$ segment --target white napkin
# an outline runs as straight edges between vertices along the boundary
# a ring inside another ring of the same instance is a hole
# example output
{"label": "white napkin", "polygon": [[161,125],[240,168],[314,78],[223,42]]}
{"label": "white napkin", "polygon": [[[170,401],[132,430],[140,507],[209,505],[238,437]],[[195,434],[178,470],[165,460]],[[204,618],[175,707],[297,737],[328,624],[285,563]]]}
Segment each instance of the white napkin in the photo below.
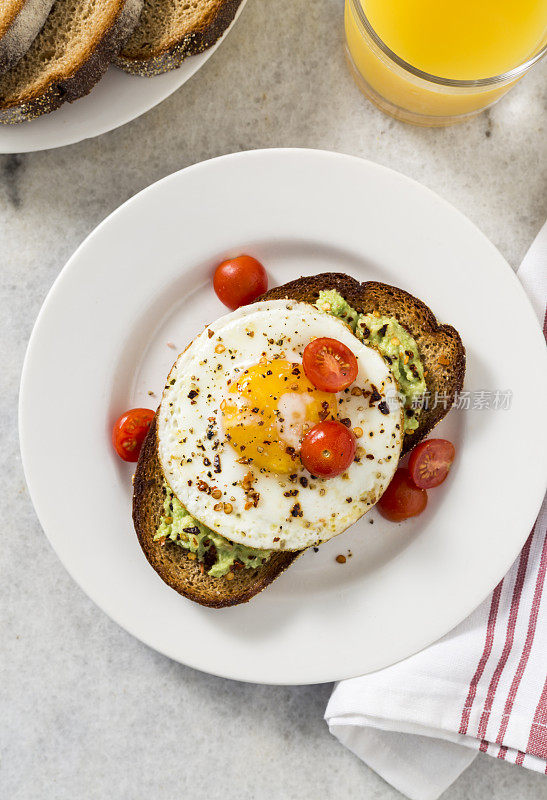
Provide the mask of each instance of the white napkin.
{"label": "white napkin", "polygon": [[[473,760],[478,751],[542,772],[547,772],[547,588],[545,592],[547,564],[547,496],[537,521],[517,561],[489,598],[465,621],[432,646],[402,662],[378,672],[336,684],[324,715],[331,733],[387,781],[412,800],[436,800]],[[528,252],[518,273],[547,336],[547,222]]]}

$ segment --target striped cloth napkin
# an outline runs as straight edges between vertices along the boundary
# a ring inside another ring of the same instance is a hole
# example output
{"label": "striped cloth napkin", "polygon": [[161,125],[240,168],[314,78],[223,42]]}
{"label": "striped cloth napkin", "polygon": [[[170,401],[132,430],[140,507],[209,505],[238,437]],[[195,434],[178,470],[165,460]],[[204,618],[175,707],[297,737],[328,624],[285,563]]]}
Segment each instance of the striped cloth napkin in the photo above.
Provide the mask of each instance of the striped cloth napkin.
{"label": "striped cloth napkin", "polygon": [[[335,686],[324,715],[331,733],[387,781],[412,800],[436,800],[474,759],[478,751],[547,774],[547,496],[534,528],[512,568],[490,596],[471,616],[434,645],[398,664],[369,675],[340,682]],[[525,257],[518,274],[547,335],[547,222]]]}

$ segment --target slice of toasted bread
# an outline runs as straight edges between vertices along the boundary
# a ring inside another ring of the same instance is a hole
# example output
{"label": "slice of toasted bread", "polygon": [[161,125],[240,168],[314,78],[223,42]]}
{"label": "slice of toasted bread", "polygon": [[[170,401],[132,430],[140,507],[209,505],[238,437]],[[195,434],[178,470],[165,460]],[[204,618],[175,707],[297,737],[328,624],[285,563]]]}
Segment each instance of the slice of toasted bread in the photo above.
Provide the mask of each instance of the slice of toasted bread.
{"label": "slice of toasted bread", "polygon": [[56,0],[43,27],[26,53],[14,67],[0,76],[0,121],[8,124],[28,120],[56,109],[66,101],[71,102],[87,94],[102,76],[137,23],[144,0]]}
{"label": "slice of toasted bread", "polygon": [[178,545],[167,541],[164,545],[154,539],[162,513],[164,478],[157,452],[156,419],[154,419],[142,448],[134,480],[133,507],[133,521],[140,544],[150,564],[167,584],[184,596],[202,605],[214,608],[228,607],[246,602],[265,588],[287,568],[298,556],[299,552],[281,552],[273,554],[266,564],[256,569],[243,569],[234,573],[233,581],[224,577],[211,577],[205,571],[202,575],[198,562],[189,559],[185,551]]}
{"label": "slice of toasted bread", "polygon": [[27,51],[43,26],[52,7],[54,0],[4,0],[0,5],[0,75],[12,68],[22,57]]}
{"label": "slice of toasted bread", "polygon": [[360,314],[378,311],[380,315],[394,317],[415,339],[426,374],[425,379],[430,396],[428,406],[420,412],[418,428],[411,434],[407,433],[404,439],[402,453],[408,452],[429,433],[432,429],[450,410],[456,393],[462,390],[465,371],[465,350],[458,332],[450,325],[439,325],[433,313],[424,303],[402,289],[376,282],[360,282],[346,275],[337,273],[324,273],[310,277],[304,277],[269,291],[259,300],[286,298],[315,303],[321,290],[336,289]]}
{"label": "slice of toasted bread", "polygon": [[202,52],[212,46],[226,30],[232,21],[242,0],[194,0],[190,3],[185,0],[147,0],[139,24],[114,62],[126,72],[147,77],[155,75],[177,68],[186,57]]}
{"label": "slice of toasted bread", "polygon": [[[312,303],[316,301],[321,290],[336,289],[358,312],[365,313],[377,310],[380,314],[395,317],[414,337],[427,373],[426,381],[429,392],[438,392],[447,398],[446,407],[424,409],[421,413],[419,428],[411,435],[404,436],[403,453],[417,444],[448,411],[455,393],[462,388],[465,369],[465,351],[457,331],[449,325],[439,325],[427,306],[403,290],[376,282],[361,283],[346,275],[338,273],[324,273],[310,277],[304,277],[268,291],[259,300],[280,299],[284,298]],[[198,563],[187,558],[184,550],[174,543],[161,544],[153,540],[162,514],[164,478],[157,454],[156,420],[154,420],[143,446],[135,475],[133,501],[133,519],[139,542],[150,564],[167,584],[186,597],[200,604],[216,608],[235,605],[249,600],[268,585],[297,558],[300,552],[281,552],[274,554],[264,566],[255,570],[240,570],[231,581],[202,574]]]}

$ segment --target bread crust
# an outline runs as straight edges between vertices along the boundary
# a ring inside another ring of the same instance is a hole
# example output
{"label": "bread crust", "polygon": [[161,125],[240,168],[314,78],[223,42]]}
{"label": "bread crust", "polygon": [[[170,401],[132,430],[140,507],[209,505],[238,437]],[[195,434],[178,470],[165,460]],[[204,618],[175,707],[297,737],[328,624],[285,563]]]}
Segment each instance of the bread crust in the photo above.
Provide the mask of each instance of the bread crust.
{"label": "bread crust", "polygon": [[[412,436],[406,435],[403,444],[403,454],[413,448],[448,411],[453,401],[455,392],[462,389],[465,370],[465,351],[458,333],[452,326],[439,324],[431,311],[424,303],[403,290],[377,282],[359,282],[349,276],[339,273],[325,273],[310,277],[304,277],[268,291],[258,300],[287,299],[312,303],[316,301],[321,290],[335,289],[361,314],[373,311],[396,317],[415,339],[425,364],[431,366],[425,381],[429,391],[443,390],[450,399],[446,409],[422,410],[419,427]],[[176,544],[155,542],[154,537],[162,514],[164,478],[157,451],[157,430],[155,417],[144,443],[135,473],[133,499],[133,521],[140,544],[149,562],[163,580],[180,594],[193,601],[212,608],[221,608],[247,602],[266,587],[287,568],[303,551],[281,551],[272,555],[267,564],[255,570],[239,570],[232,581],[201,574],[199,564],[189,559],[183,549]],[[441,353],[449,363],[441,370],[436,370],[435,359]]]}
{"label": "bread crust", "polygon": [[114,63],[127,73],[147,77],[151,77],[178,68],[187,57],[201,53],[213,46],[224,33],[233,20],[242,0],[221,0],[214,14],[203,20],[197,27],[180,38],[173,39],[166,45],[146,53],[137,54],[131,50],[131,40],[128,41],[116,58]]}
{"label": "bread crust", "polygon": [[0,19],[0,75],[12,68],[23,56],[27,51],[43,26],[52,7],[54,0],[14,0],[11,6]]}
{"label": "bread crust", "polygon": [[113,59],[137,24],[145,0],[126,0],[120,3],[119,11],[112,23],[98,42],[90,43],[89,54],[85,61],[73,72],[54,79],[38,87],[26,97],[13,102],[0,102],[0,123],[11,124],[28,121],[57,109],[66,102],[72,102],[88,94],[105,73]]}
{"label": "bread crust", "polygon": [[164,496],[163,491],[164,477],[157,453],[157,439],[156,416],[151,426],[141,451],[134,480],[133,503],[133,523],[142,549],[148,561],[165,583],[185,597],[209,608],[223,608],[247,602],[271,583],[299,556],[301,552],[284,552],[274,553],[265,565],[256,569],[243,569],[234,573],[233,581],[224,577],[211,577],[205,571],[202,575],[198,562],[189,559],[185,550],[174,543],[168,541],[163,544],[153,538],[156,532],[162,515]]}

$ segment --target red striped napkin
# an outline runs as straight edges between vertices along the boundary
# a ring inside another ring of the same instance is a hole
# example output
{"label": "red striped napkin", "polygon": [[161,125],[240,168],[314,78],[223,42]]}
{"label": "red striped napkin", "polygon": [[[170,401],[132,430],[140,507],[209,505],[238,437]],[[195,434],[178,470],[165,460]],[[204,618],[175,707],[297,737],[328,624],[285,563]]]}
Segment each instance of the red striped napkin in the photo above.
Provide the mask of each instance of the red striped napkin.
{"label": "red striped napkin", "polygon": [[[397,789],[414,800],[436,800],[473,760],[479,751],[547,774],[547,496],[537,521],[518,559],[492,594],[469,618],[438,642],[413,657],[377,673],[341,682],[334,687],[325,715],[331,733]],[[547,335],[547,222],[526,256],[518,273]]]}

